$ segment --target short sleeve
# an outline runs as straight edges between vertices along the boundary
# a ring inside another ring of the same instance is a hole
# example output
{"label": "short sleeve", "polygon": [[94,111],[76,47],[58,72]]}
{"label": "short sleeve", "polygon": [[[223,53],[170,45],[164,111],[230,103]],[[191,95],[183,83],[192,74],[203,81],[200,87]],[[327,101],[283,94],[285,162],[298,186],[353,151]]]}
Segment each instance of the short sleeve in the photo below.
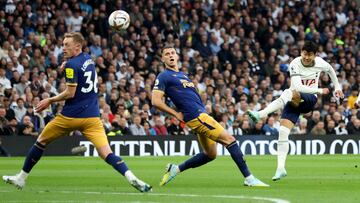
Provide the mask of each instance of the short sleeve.
{"label": "short sleeve", "polygon": [[71,63],[66,63],[65,66],[65,70],[66,84],[69,85],[77,85],[78,81],[78,77],[77,70]]}
{"label": "short sleeve", "polygon": [[153,90],[157,90],[165,92],[166,86],[166,78],[164,74],[161,74],[156,78]]}

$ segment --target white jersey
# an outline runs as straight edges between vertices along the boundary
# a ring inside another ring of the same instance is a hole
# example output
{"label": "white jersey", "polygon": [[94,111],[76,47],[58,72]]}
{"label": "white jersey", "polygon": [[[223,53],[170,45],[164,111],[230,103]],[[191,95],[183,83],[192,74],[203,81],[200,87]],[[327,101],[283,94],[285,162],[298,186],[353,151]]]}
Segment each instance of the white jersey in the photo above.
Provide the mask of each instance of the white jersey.
{"label": "white jersey", "polygon": [[329,74],[332,67],[331,65],[320,57],[315,57],[315,61],[314,66],[310,67],[306,67],[302,64],[301,59],[301,57],[297,57],[290,63],[289,68],[290,76],[300,76],[302,84],[311,88],[318,88],[318,83],[321,72],[325,72]]}

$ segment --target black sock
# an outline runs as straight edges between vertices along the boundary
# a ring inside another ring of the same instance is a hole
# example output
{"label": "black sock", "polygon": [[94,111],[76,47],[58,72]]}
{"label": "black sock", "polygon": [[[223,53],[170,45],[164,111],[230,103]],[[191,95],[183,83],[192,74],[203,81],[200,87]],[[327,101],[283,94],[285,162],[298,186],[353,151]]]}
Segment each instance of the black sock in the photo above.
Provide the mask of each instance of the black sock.
{"label": "black sock", "polygon": [[36,142],[31,148],[29,151],[24,163],[23,168],[22,170],[26,172],[27,173],[29,173],[33,167],[40,159],[42,155],[44,150],[45,150],[45,146],[38,142]]}
{"label": "black sock", "polygon": [[128,168],[124,161],[119,157],[112,153],[110,153],[106,158],[105,160],[108,164],[114,166],[112,167],[124,176],[126,171],[128,170]]}
{"label": "black sock", "polygon": [[179,166],[179,170],[182,171],[186,170],[190,168],[195,168],[205,164],[213,160],[215,160],[210,158],[205,154],[206,153],[201,152],[192,157],[181,164]]}
{"label": "black sock", "polygon": [[230,153],[232,158],[235,162],[239,169],[243,175],[245,177],[249,177],[247,176],[251,175],[251,174],[245,161],[243,158],[243,155],[239,147],[239,146],[235,140],[234,142],[229,145],[226,147],[229,152]]}

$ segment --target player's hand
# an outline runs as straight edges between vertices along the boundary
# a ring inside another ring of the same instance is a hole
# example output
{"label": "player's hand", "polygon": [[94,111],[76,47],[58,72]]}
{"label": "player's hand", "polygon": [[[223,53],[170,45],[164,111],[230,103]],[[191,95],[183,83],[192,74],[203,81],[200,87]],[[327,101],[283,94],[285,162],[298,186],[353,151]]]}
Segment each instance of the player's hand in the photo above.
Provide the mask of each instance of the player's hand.
{"label": "player's hand", "polygon": [[39,113],[40,112],[47,108],[48,108],[51,103],[50,99],[48,97],[47,99],[41,100],[35,108],[35,112]]}
{"label": "player's hand", "polygon": [[65,68],[66,61],[64,61],[58,69],[59,72],[62,72]]}
{"label": "player's hand", "polygon": [[327,88],[322,88],[322,94],[325,95],[329,94],[330,92],[331,91]]}
{"label": "player's hand", "polygon": [[179,121],[184,122],[183,120],[184,118],[183,114],[181,112],[177,112],[175,115],[175,116]]}
{"label": "player's hand", "polygon": [[336,92],[334,93],[336,98],[340,98],[343,99],[344,98],[344,94],[343,94],[342,90],[339,89],[334,91]]}

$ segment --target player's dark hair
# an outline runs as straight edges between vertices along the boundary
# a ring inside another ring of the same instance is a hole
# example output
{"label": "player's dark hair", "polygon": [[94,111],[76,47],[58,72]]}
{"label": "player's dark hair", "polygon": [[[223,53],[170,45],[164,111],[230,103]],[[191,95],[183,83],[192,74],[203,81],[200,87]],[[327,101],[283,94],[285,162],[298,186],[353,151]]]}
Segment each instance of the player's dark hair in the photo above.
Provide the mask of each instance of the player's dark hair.
{"label": "player's dark hair", "polygon": [[315,52],[316,54],[318,50],[318,46],[315,42],[311,41],[305,41],[303,48],[302,46],[302,51],[305,51],[309,53],[311,52],[315,54]]}
{"label": "player's dark hair", "polygon": [[79,43],[82,47],[83,45],[85,40],[84,39],[84,38],[80,32],[71,32],[69,33],[65,33],[64,37],[67,38],[72,38],[74,42]]}
{"label": "player's dark hair", "polygon": [[175,47],[169,44],[167,44],[161,48],[161,56],[166,48],[167,49],[173,48]]}

